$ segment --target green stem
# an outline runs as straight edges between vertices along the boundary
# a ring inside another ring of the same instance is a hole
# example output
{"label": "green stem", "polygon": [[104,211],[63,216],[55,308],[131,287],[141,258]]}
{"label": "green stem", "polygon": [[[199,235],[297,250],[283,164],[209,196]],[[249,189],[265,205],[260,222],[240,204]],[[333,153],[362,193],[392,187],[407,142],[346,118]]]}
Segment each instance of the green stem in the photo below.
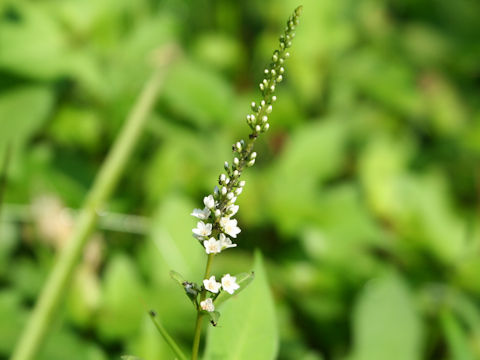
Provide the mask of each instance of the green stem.
{"label": "green stem", "polygon": [[154,324],[159,332],[170,347],[172,350],[180,360],[185,360],[187,359],[174,340],[169,334],[167,331],[156,318],[156,314],[154,311],[150,311],[149,314]]}
{"label": "green stem", "polygon": [[171,47],[165,49],[163,53],[165,57],[146,84],[126,121],[119,135],[100,170],[89,193],[77,220],[72,234],[68,241],[66,246],[59,255],[43,289],[28,322],[12,355],[11,360],[29,360],[34,357],[47,333],[48,328],[51,324],[55,313],[66,290],[83,249],[91,231],[95,226],[98,216],[117,183],[122,172],[133,151],[134,147],[138,141],[150,112],[163,82],[165,71],[165,66],[173,60],[174,54]]}
{"label": "green stem", "polygon": [[[192,360],[198,360],[199,345],[200,347],[201,331],[202,327],[203,315],[198,309],[197,311],[197,315],[195,328],[194,335],[194,339],[192,349]],[[205,273],[204,275],[204,279],[207,279],[210,275],[213,259],[215,254],[209,254],[208,256]],[[201,301],[205,300],[206,294],[206,290],[204,289],[200,296]]]}

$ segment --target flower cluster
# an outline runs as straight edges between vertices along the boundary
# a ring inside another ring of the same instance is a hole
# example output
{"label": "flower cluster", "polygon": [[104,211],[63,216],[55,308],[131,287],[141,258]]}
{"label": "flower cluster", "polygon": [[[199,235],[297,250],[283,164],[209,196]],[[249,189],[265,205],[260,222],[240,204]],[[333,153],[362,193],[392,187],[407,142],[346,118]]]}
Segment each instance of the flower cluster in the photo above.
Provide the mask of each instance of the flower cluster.
{"label": "flower cluster", "polygon": [[[237,198],[242,192],[246,181],[240,180],[243,170],[254,165],[258,154],[253,151],[255,141],[259,135],[269,129],[269,117],[273,110],[273,104],[277,99],[274,94],[278,83],[283,81],[285,74],[284,63],[290,55],[287,50],[291,45],[302,7],[298,7],[288,20],[284,33],[280,38],[280,48],[274,51],[271,62],[264,71],[265,75],[259,86],[262,94],[261,100],[257,103],[252,101],[251,106],[252,113],[247,115],[246,120],[251,132],[247,141],[241,140],[232,145],[233,155],[233,163],[224,162],[224,172],[219,175],[218,184],[214,189],[213,194],[206,195],[203,200],[204,209],[194,209],[191,215],[198,219],[197,225],[193,230],[193,236],[203,245],[205,252],[209,255],[205,277],[209,277],[209,271],[212,258],[224,250],[238,246],[231,239],[236,239],[241,230],[238,226],[237,220],[233,218],[239,210],[239,206],[235,204]],[[214,302],[220,291],[224,291],[232,294],[241,287],[236,282],[236,277],[227,274],[222,277],[221,282],[216,282],[215,275],[203,280],[203,285],[201,289],[200,304],[196,302],[198,310],[202,310],[211,313],[215,310]],[[207,296],[209,291],[211,297]]]}

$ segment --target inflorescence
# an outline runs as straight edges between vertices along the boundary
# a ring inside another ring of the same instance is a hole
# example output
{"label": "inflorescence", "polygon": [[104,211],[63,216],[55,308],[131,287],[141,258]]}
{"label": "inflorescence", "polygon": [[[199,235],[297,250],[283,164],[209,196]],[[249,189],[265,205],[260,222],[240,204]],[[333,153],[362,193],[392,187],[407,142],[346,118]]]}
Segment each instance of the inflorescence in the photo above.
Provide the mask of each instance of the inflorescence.
{"label": "inflorescence", "polygon": [[[252,113],[247,115],[246,120],[252,131],[247,141],[241,140],[232,145],[234,156],[232,164],[225,162],[224,166],[225,172],[219,176],[218,185],[214,187],[214,192],[203,199],[204,209],[194,209],[191,215],[199,219],[197,226],[193,230],[193,236],[204,246],[206,254],[217,254],[229,248],[237,247],[231,238],[236,239],[241,230],[238,226],[237,220],[233,218],[239,210],[239,206],[235,204],[237,198],[242,192],[246,181],[241,181],[240,177],[244,169],[255,164],[257,153],[253,151],[254,144],[259,134],[267,131],[270,127],[269,117],[272,112],[274,103],[277,99],[275,95],[276,86],[284,79],[285,73],[284,65],[290,54],[287,49],[291,46],[302,7],[300,6],[294,12],[287,22],[284,34],[280,38],[280,48],[274,51],[272,61],[264,71],[265,77],[259,85],[262,95],[261,102],[251,102]],[[215,276],[203,280],[203,286],[199,289],[203,294],[200,304],[196,301],[198,311],[214,312],[215,307],[213,302],[220,291],[225,291],[232,295],[239,287],[234,276],[227,274],[221,278],[221,283],[216,281]],[[205,290],[213,295],[205,299]]]}

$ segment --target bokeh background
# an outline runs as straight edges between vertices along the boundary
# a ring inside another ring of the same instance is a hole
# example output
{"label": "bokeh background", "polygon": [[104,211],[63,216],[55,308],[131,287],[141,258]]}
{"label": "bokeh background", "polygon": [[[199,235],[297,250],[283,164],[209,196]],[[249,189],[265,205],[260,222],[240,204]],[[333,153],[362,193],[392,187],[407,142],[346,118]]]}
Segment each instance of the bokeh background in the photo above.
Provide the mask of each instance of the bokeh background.
{"label": "bokeh background", "polygon": [[[257,166],[245,172],[246,187],[239,199],[240,246],[217,258],[215,271],[234,273],[251,270],[254,249],[263,251],[274,300],[280,339],[278,359],[349,359],[353,360],[480,359],[480,258],[479,203],[480,179],[480,2],[473,0],[302,0],[304,10],[271,119],[271,130],[257,144]],[[150,360],[173,358],[144,312],[153,306],[164,323],[187,350],[190,346],[194,319],[193,308],[167,273],[173,268],[192,280],[200,280],[205,258],[190,233],[195,221],[189,214],[212,189],[225,161],[231,159],[231,144],[248,133],[244,120],[252,100],[259,100],[258,84],[289,14],[299,4],[295,1],[80,0],[0,1],[0,163],[1,167],[0,278],[0,359],[9,357],[56,255],[68,239],[76,213],[138,93],[151,72],[156,52],[165,43],[177,43],[182,50],[181,59],[169,70],[167,80],[139,144],[91,239],[38,359],[115,359],[128,352]]]}

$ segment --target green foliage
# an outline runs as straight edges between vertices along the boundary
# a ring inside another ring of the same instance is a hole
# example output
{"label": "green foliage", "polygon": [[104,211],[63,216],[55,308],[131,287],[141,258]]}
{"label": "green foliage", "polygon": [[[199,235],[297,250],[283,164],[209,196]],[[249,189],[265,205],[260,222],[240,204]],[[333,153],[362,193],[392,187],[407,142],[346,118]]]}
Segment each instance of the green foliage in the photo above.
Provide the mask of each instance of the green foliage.
{"label": "green foliage", "polygon": [[408,289],[398,275],[387,274],[380,278],[372,280],[368,283],[357,301],[355,311],[353,315],[354,345],[354,351],[353,360],[379,360],[388,358],[394,360],[410,360],[421,359],[421,350],[422,336],[420,320],[414,306],[413,300]]}
{"label": "green foliage", "polygon": [[257,252],[255,258],[254,270],[255,274],[255,281],[242,292],[241,296],[235,296],[224,304],[220,309],[222,316],[220,325],[216,327],[210,327],[207,337],[207,341],[205,353],[205,359],[264,359],[275,359],[278,351],[278,335],[273,300],[270,292],[261,254]]}
{"label": "green foliage", "polygon": [[[256,149],[258,166],[245,173],[246,185],[240,199],[238,247],[215,259],[214,275],[251,271],[251,255],[256,247],[264,254],[266,267],[243,292],[220,305],[218,327],[209,326],[208,355],[226,346],[218,336],[242,320],[239,309],[250,306],[245,313],[269,306],[254,316],[278,316],[278,322],[254,321],[250,330],[259,335],[263,326],[278,336],[278,359],[429,359],[480,359],[480,222],[478,216],[478,166],[480,155],[479,48],[478,44],[480,4],[469,0],[448,1],[350,0],[325,1],[301,0],[304,10],[277,102],[269,120],[271,127]],[[190,235],[195,222],[189,215],[201,197],[212,191],[211,187],[230,154],[232,142],[246,135],[244,120],[280,31],[297,1],[133,1],[123,0],[15,1],[0,1],[0,180],[0,228],[0,358],[8,358],[60,248],[44,233],[65,234],[69,231],[62,214],[38,205],[38,198],[51,195],[70,208],[78,209],[154,62],[158,48],[169,41],[180,45],[182,56],[166,76],[167,88],[158,100],[144,135],[112,200],[99,214],[128,213],[141,218],[116,217],[114,228],[102,225],[97,231],[103,250],[83,255],[49,339],[39,359],[118,359],[126,353],[150,360],[171,359],[172,354],[145,313],[152,308],[186,354],[190,346],[195,314],[190,301],[168,274],[174,268],[186,279],[201,285],[205,251]],[[262,305],[257,293],[270,291],[263,279],[267,274],[275,300]],[[10,160],[3,175],[8,143],[11,147]]]}

